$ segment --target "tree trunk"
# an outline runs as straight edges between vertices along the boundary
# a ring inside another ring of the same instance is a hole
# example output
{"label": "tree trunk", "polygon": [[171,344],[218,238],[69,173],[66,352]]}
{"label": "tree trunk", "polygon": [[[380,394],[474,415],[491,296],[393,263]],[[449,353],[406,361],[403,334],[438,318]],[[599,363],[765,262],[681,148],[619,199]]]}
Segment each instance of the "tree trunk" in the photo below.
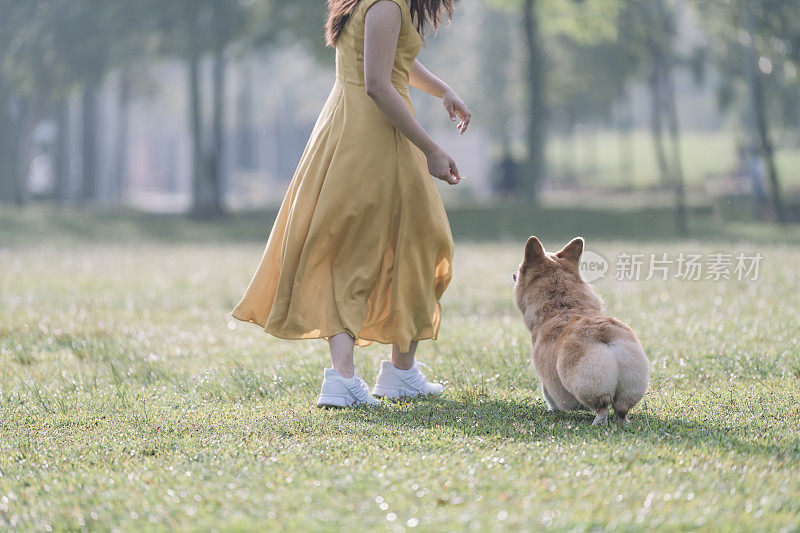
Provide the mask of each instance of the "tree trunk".
{"label": "tree trunk", "polygon": [[577,155],[575,133],[575,123],[570,112],[566,119],[561,155],[561,171],[562,181],[566,183],[572,183],[577,173],[576,169]]}
{"label": "tree trunk", "polygon": [[684,237],[688,235],[688,217],[686,205],[685,184],[680,143],[680,131],[672,70],[668,63],[665,63],[663,75],[664,83],[664,109],[667,117],[670,136],[672,156],[672,165],[676,207],[676,230],[679,236]]}
{"label": "tree trunk", "polygon": [[767,172],[770,183],[770,189],[773,208],[777,222],[781,224],[786,224],[786,218],[783,203],[779,177],[774,155],[774,148],[770,134],[764,105],[763,88],[761,76],[756,71],[755,90],[755,118],[756,118],[760,152],[763,159],[767,167]]}
{"label": "tree trunk", "polygon": [[587,175],[591,177],[594,182],[599,174],[600,167],[599,162],[599,136],[595,127],[591,126],[585,129],[586,134],[586,169]]}
{"label": "tree trunk", "polygon": [[633,119],[631,115],[631,108],[627,105],[623,104],[624,109],[623,114],[618,132],[619,168],[621,183],[630,186],[634,186],[635,164],[635,150],[633,144],[632,125]]}
{"label": "tree trunk", "polygon": [[21,206],[28,203],[30,195],[28,183],[28,175],[30,164],[32,131],[40,115],[40,105],[25,98],[13,98],[11,91],[6,90],[0,81],[0,200],[15,203]]}
{"label": "tree trunk", "polygon": [[13,141],[13,118],[11,114],[10,100],[5,92],[0,82],[0,201],[7,202],[12,202],[14,199],[14,182],[16,173],[12,163],[14,158]]}
{"label": "tree trunk", "polygon": [[213,81],[213,158],[211,172],[211,182],[213,186],[213,209],[218,213],[222,214],[224,201],[226,184],[224,152],[225,119],[225,82],[226,60],[224,53],[224,47],[220,45],[215,49],[214,56]]}
{"label": "tree trunk", "polygon": [[580,152],[581,150],[576,125],[573,121],[570,125],[569,135],[567,144],[568,146],[568,155],[571,159],[571,163],[569,168],[570,172],[570,180],[574,183],[578,182],[581,173],[580,168]]}
{"label": "tree trunk", "polygon": [[[673,37],[671,26],[671,18],[662,0],[652,0],[652,4],[646,5],[645,20],[649,20],[652,33],[648,34],[647,44],[652,65],[652,74],[650,82],[652,112],[651,119],[651,126],[656,157],[662,186],[673,188],[675,196],[675,209],[676,231],[680,237],[688,234],[687,216],[684,180],[680,147],[680,136],[672,73],[672,59],[669,55]],[[663,136],[664,125],[663,118],[667,119],[670,138],[671,160],[667,159]]]}
{"label": "tree trunk", "polygon": [[653,63],[653,70],[649,85],[651,100],[651,116],[650,125],[654,151],[659,172],[659,179],[662,186],[668,185],[669,181],[669,168],[667,160],[663,137],[662,108],[661,82],[660,67],[656,64],[657,60],[657,54],[651,54],[651,60]]}
{"label": "tree trunk", "polygon": [[53,197],[57,203],[63,204],[69,199],[70,180],[71,174],[70,169],[71,165],[70,154],[70,111],[69,98],[64,98],[57,106],[56,126],[57,130],[57,139],[55,161]]}
{"label": "tree trunk", "polygon": [[30,202],[30,193],[28,180],[32,155],[32,136],[33,130],[38,121],[41,109],[38,103],[26,98],[19,98],[16,103],[16,115],[13,119],[14,123],[13,130],[9,132],[11,136],[10,170],[13,183],[14,202],[22,207]]}
{"label": "tree trunk", "polygon": [[661,20],[659,0],[651,0],[640,5],[642,24],[651,29],[646,34],[645,40],[650,62],[652,68],[648,86],[650,94],[651,106],[650,127],[656,161],[659,173],[659,182],[662,187],[668,187],[670,181],[669,177],[670,173],[664,145],[662,116],[664,95],[663,94],[663,78],[664,64],[667,60],[662,49],[664,37],[661,32],[665,29],[665,23]]}
{"label": "tree trunk", "polygon": [[188,83],[190,92],[190,126],[192,138],[193,157],[192,170],[192,184],[193,198],[192,215],[199,218],[204,218],[210,216],[207,181],[207,170],[204,160],[201,102],[199,45],[197,36],[198,30],[196,20],[190,31],[190,44],[188,61],[189,65],[188,73],[189,77]]}
{"label": "tree trunk", "polygon": [[[749,43],[745,48],[745,58],[746,62],[745,71],[748,83],[750,95],[750,102],[747,115],[747,127],[751,149],[758,152],[761,158],[766,165],[770,186],[772,209],[777,222],[782,224],[786,222],[778,173],[774,158],[774,149],[769,131],[768,121],[765,110],[762,78],[758,66],[758,55],[754,45],[757,34],[752,2],[746,2],[744,16],[744,27],[751,38]],[[760,173],[756,165],[752,165],[756,214],[761,212],[760,184]]]}
{"label": "tree trunk", "polygon": [[98,136],[97,125],[97,85],[91,82],[86,88],[83,94],[82,103],[82,145],[81,149],[82,157],[82,200],[87,201],[97,200],[99,190],[97,156]]}
{"label": "tree trunk", "polygon": [[527,133],[527,143],[528,160],[524,170],[524,189],[530,199],[536,198],[538,186],[545,172],[545,151],[544,147],[546,131],[546,109],[543,92],[544,84],[544,58],[541,41],[536,10],[536,0],[525,0],[523,7],[523,20],[525,39],[528,55],[527,74],[527,96],[528,100]]}
{"label": "tree trunk", "polygon": [[635,183],[635,161],[634,157],[635,151],[633,145],[633,134],[630,127],[626,127],[618,132],[619,152],[619,168],[621,183],[624,185],[633,187]]}
{"label": "tree trunk", "polygon": [[116,137],[116,144],[115,142],[116,153],[112,192],[112,198],[118,202],[122,199],[127,188],[128,156],[128,147],[130,116],[129,107],[131,95],[131,77],[130,73],[127,69],[123,69],[120,74],[118,100],[118,108],[119,118],[117,122]]}
{"label": "tree trunk", "polygon": [[253,152],[253,138],[252,115],[253,117],[252,76],[249,63],[246,60],[241,66],[241,74],[239,80],[239,92],[237,102],[237,140],[236,144],[237,154],[237,165],[248,170],[253,170],[256,166],[255,158]]}

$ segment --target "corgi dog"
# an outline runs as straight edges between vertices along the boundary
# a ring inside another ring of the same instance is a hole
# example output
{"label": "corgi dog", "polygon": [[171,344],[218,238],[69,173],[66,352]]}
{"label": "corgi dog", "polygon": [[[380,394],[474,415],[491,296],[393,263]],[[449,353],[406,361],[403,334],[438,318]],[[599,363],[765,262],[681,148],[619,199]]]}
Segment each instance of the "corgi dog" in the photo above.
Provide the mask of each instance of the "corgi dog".
{"label": "corgi dog", "polygon": [[516,304],[533,339],[532,361],[542,384],[542,393],[549,409],[560,411],[589,410],[597,414],[592,425],[607,425],[609,410],[612,405],[617,421],[628,422],[627,413],[643,398],[648,386],[649,362],[638,339],[629,326],[603,313],[601,300],[594,291],[579,275],[579,266],[585,240],[577,237],[556,253],[547,252],[537,237],[531,236],[526,243],[523,261],[514,275],[514,295]]}

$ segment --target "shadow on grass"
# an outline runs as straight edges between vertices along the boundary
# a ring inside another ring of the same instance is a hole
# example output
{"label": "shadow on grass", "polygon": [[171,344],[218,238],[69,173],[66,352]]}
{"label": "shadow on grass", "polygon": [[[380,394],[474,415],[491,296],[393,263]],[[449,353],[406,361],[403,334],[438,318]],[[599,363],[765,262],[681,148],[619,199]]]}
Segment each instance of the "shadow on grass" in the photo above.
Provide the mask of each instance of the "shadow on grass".
{"label": "shadow on grass", "polygon": [[[610,439],[613,445],[627,444],[681,448],[690,447],[732,452],[748,455],[766,456],[779,460],[783,459],[795,463],[800,460],[800,440],[796,435],[782,439],[777,435],[770,435],[770,430],[748,422],[732,427],[710,421],[700,423],[669,416],[657,415],[639,407],[630,416],[631,424],[609,423],[609,427],[596,427],[591,425],[595,414],[587,412],[553,412],[546,409],[544,404],[532,398],[506,399],[473,397],[464,399],[424,398],[400,403],[396,408],[343,410],[335,415],[339,421],[387,427],[402,431],[434,430],[448,428],[463,435],[491,439],[511,439],[517,441],[552,441],[563,444]],[[762,442],[771,436],[776,442]]]}

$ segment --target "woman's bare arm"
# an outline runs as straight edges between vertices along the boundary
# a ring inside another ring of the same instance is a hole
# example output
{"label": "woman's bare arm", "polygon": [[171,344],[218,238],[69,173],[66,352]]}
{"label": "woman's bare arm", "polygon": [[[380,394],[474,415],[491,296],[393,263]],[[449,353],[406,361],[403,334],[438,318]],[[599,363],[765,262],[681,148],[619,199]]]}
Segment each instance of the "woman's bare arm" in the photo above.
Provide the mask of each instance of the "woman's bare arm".
{"label": "woman's bare arm", "polygon": [[442,98],[447,92],[452,90],[451,87],[428,70],[419,60],[415,59],[413,67],[410,76],[410,85],[427,93],[437,97]]}
{"label": "woman's bare arm", "polygon": [[460,118],[460,122],[457,126],[459,133],[463,134],[469,124],[471,118],[471,114],[466,104],[460,99],[455,91],[447,84],[432,73],[419,61],[415,60],[410,77],[410,84],[416,88],[434,96],[441,97],[452,122]]}
{"label": "woman's bare arm", "polygon": [[426,155],[429,171],[433,176],[453,184],[460,182],[460,176],[454,161],[434,141],[419,123],[405,102],[391,82],[391,76],[401,24],[401,13],[398,5],[389,0],[378,0],[367,12],[365,21],[364,56],[364,74],[367,93],[391,123]]}

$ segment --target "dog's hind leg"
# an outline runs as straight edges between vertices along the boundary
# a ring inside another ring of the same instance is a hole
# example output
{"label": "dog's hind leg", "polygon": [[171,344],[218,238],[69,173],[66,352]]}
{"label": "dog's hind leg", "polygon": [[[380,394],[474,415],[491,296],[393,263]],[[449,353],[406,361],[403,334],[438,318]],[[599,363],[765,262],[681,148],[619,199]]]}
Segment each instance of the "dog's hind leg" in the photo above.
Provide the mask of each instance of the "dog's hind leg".
{"label": "dog's hind leg", "polygon": [[548,411],[553,411],[557,410],[556,404],[553,400],[549,395],[546,389],[542,383],[542,394],[548,407]]}
{"label": "dog's hind leg", "polygon": [[592,425],[595,426],[603,425],[604,426],[608,425],[608,418],[609,408],[607,405],[606,407],[598,411]]}
{"label": "dog's hind leg", "polygon": [[636,404],[638,400],[625,400],[615,399],[613,403],[614,413],[616,421],[622,423],[631,423],[627,416],[628,411]]}
{"label": "dog's hind leg", "polygon": [[630,424],[630,419],[628,419],[626,414],[624,417],[620,415],[618,411],[615,410],[615,414],[614,421],[621,424]]}
{"label": "dog's hind leg", "polygon": [[596,412],[596,416],[592,424],[593,425],[608,425],[608,419],[609,409],[611,405],[611,396],[606,394],[587,401],[585,402]]}

